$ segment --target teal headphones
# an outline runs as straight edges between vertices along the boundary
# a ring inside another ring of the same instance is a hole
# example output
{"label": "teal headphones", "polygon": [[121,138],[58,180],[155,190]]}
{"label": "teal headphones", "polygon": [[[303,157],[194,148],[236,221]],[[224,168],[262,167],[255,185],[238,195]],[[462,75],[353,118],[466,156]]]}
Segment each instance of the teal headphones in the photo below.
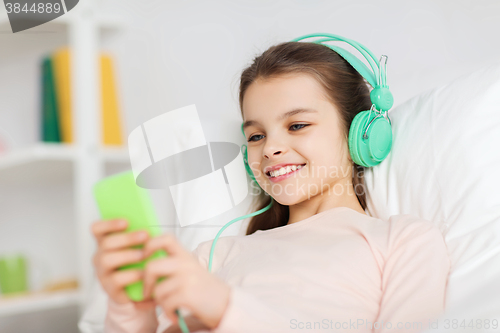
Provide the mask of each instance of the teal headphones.
{"label": "teal headphones", "polygon": [[[343,41],[355,47],[366,59],[371,67],[372,71],[356,57],[344,49],[333,45],[326,45],[335,51],[353,66],[367,81],[374,88],[370,94],[372,105],[371,109],[359,112],[354,118],[350,127],[348,143],[351,157],[356,164],[367,167],[375,166],[385,159],[392,147],[392,135],[391,122],[386,112],[393,106],[393,97],[386,83],[386,66],[387,57],[385,56],[384,72],[381,70],[382,57],[378,66],[375,56],[365,47],[355,41],[332,34],[317,34],[305,35],[291,41],[297,41],[313,37],[323,37],[317,40],[313,43],[321,43],[333,41]],[[232,224],[242,219],[260,214],[270,209],[274,201],[272,197],[270,203],[265,207],[253,213],[236,218],[224,225],[213,240],[209,256],[208,271],[211,271],[213,256],[216,242],[223,231]],[[248,163],[247,146],[242,144],[244,163],[246,171],[253,181],[258,184]],[[176,310],[179,320],[179,325],[183,333],[190,333],[181,314]],[[244,136],[243,123],[241,129]]]}
{"label": "teal headphones", "polygon": [[[323,37],[319,39],[312,42],[319,43],[327,46],[336,52],[352,65],[366,80],[374,89],[369,93],[372,104],[371,109],[359,112],[352,121],[349,131],[348,144],[351,157],[356,164],[366,167],[371,167],[377,165],[385,159],[391,150],[392,144],[392,131],[390,118],[388,117],[387,112],[393,105],[393,97],[386,83],[386,68],[387,56],[382,56],[378,65],[376,59],[372,52],[362,45],[352,40],[336,35],[324,33],[317,33],[302,36],[292,40],[296,42],[304,39],[316,37]],[[370,65],[371,70],[361,61],[355,56],[343,48],[333,45],[324,44],[324,42],[341,41],[348,43],[359,51],[366,59]],[[258,184],[252,171],[248,163],[247,146],[242,144],[242,151],[246,172],[254,182]],[[385,57],[384,70],[381,70],[383,57]],[[240,128],[244,136],[243,123]]]}

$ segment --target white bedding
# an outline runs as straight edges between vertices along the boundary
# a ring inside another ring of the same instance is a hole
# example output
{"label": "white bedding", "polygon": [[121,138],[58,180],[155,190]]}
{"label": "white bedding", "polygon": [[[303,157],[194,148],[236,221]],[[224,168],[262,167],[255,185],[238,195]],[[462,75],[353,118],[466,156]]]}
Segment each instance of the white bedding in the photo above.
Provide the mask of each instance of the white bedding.
{"label": "white bedding", "polygon": [[425,92],[400,105],[389,112],[393,127],[393,148],[387,159],[377,166],[367,170],[366,177],[368,192],[368,210],[371,215],[385,219],[394,214],[412,214],[433,222],[440,228],[445,238],[452,262],[447,291],[446,310],[438,329],[432,329],[428,332],[452,332],[454,327],[444,328],[444,319],[448,317],[469,324],[472,318],[476,323],[470,332],[489,331],[484,328],[485,319],[500,321],[500,174],[498,170],[500,163],[500,63],[459,78],[448,84]]}

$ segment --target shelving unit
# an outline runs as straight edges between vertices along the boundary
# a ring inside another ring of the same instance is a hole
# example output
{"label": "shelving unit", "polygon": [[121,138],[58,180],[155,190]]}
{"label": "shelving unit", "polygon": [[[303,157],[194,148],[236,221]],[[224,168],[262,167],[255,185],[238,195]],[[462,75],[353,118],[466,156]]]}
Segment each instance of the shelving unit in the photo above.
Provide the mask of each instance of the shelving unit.
{"label": "shelving unit", "polygon": [[76,305],[80,304],[81,300],[80,293],[76,290],[66,290],[68,291],[46,292],[41,292],[28,295],[0,298],[0,318],[3,316],[14,315],[33,312],[35,311],[46,310],[68,306]]}
{"label": "shelving unit", "polygon": [[[76,151],[75,146],[66,144],[50,143],[38,143],[30,147],[21,149],[1,155],[0,153],[0,187],[8,185],[15,185],[19,186],[29,184],[49,185],[57,181],[70,181],[72,177],[73,168],[76,158]],[[105,164],[105,168],[114,169],[129,163],[129,158],[127,148],[121,148],[103,147],[99,152],[99,157]]]}
{"label": "shelving unit", "polygon": [[[55,183],[73,182],[73,170],[77,161],[77,151],[74,145],[51,143],[37,143],[31,147],[17,150],[0,155],[0,188],[7,188],[11,186],[24,187],[33,185],[42,186],[50,186]],[[49,292],[38,292],[31,294],[0,297],[0,317],[14,314],[27,313],[33,311],[44,310],[73,305],[81,305],[84,301],[82,295],[87,294],[82,290],[73,290]],[[123,148],[103,147],[98,153],[99,159],[104,164],[105,174],[112,174],[115,170],[126,169],[130,162],[127,149]]]}
{"label": "shelving unit", "polygon": [[[92,193],[92,186],[106,175],[131,168],[127,147],[116,148],[102,145],[101,130],[98,57],[100,33],[107,30],[121,30],[124,26],[122,21],[115,17],[104,17],[94,10],[92,1],[81,1],[74,9],[61,17],[29,30],[34,31],[48,31],[66,34],[68,44],[72,51],[71,72],[74,143],[70,144],[36,142],[30,146],[17,149],[0,154],[0,191],[14,188],[21,189],[34,186],[41,188],[61,184],[71,188],[72,196],[71,215],[76,237],[72,243],[76,249],[78,289],[52,292],[37,292],[13,297],[0,295],[0,317],[64,307],[71,305],[79,305],[80,315],[88,296],[93,274],[91,258],[94,250],[94,241],[90,232],[90,224],[99,217]],[[5,11],[0,7],[0,31],[10,31],[10,25]]]}

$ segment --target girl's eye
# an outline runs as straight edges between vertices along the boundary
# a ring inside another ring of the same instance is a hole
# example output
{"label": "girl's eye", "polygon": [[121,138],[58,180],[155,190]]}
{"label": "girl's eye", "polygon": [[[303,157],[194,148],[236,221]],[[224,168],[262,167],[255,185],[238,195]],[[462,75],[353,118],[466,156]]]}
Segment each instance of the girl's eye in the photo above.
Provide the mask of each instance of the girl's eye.
{"label": "girl's eye", "polygon": [[248,142],[255,141],[252,139],[259,136],[263,136],[261,135],[255,135],[251,136],[248,140]]}
{"label": "girl's eye", "polygon": [[[309,126],[309,124],[294,124],[290,126],[290,129],[295,126],[303,126],[298,128],[292,131],[296,131],[307,126]],[[254,141],[253,138],[258,137],[263,135],[254,135],[252,136],[248,139],[248,142]]]}
{"label": "girl's eye", "polygon": [[294,126],[304,126],[297,129],[300,129],[309,125],[310,124],[294,124],[289,127],[292,128]]}

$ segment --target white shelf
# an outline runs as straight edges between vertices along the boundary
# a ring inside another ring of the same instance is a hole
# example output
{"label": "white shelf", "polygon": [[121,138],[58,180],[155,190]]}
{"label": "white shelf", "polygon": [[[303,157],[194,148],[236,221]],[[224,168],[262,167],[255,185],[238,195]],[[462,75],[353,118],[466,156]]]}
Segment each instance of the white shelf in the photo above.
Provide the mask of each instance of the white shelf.
{"label": "white shelf", "polygon": [[47,292],[41,292],[17,296],[0,297],[0,316],[6,316],[58,308],[80,304],[81,300],[81,295],[79,290],[63,290],[65,291]]}
{"label": "white shelf", "polygon": [[[30,147],[17,149],[7,153],[0,154],[0,186],[14,186],[31,184],[42,185],[47,185],[64,182],[70,182],[72,179],[74,163],[77,157],[77,152],[74,146],[69,144],[53,143],[38,143]],[[130,161],[127,148],[104,147],[96,154],[96,158],[100,158],[105,164],[105,167],[113,168],[118,167],[126,167],[130,165]]]}
{"label": "white shelf", "polygon": [[72,145],[53,143],[38,143],[30,147],[17,149],[0,154],[0,171],[26,164],[41,160],[65,161],[69,161],[73,159],[76,154]]}

